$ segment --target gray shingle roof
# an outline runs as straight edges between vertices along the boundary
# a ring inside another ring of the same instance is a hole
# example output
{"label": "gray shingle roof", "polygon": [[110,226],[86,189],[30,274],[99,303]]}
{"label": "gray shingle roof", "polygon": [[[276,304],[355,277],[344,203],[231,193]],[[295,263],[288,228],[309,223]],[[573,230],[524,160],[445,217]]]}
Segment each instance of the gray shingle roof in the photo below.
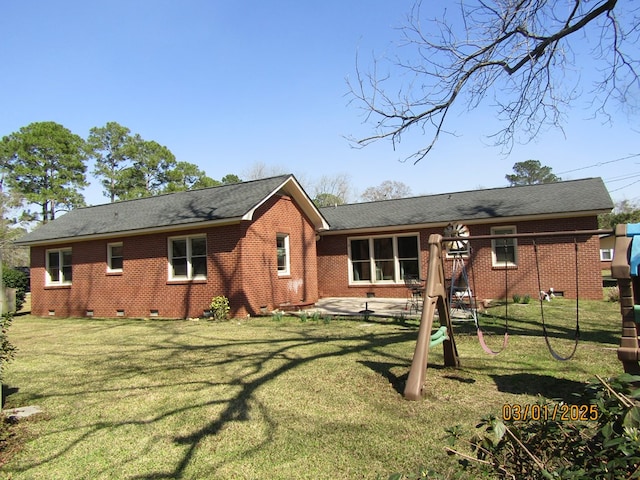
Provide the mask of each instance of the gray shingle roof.
{"label": "gray shingle roof", "polygon": [[477,190],[373,202],[343,205],[319,209],[330,225],[330,232],[346,230],[396,226],[458,222],[504,217],[517,217],[535,215],[548,215],[587,212],[597,212],[610,211],[613,207],[613,203],[603,182],[599,177],[586,179],[535,185]]}
{"label": "gray shingle roof", "polygon": [[[600,177],[549,184],[479,190],[337,206],[322,208],[320,212],[333,231],[455,222],[493,218],[611,211],[613,203]],[[57,218],[20,238],[17,244],[33,244],[101,235],[124,235],[143,230],[169,228],[229,220],[239,220],[294,178],[289,174],[265,179],[186,192],[182,192],[77,209]]]}
{"label": "gray shingle roof", "polygon": [[28,244],[77,237],[112,234],[125,234],[140,230],[186,225],[203,222],[213,222],[241,218],[278,190],[292,175],[283,175],[265,179],[204,189],[162,195],[83,208],[75,209],[59,217],[54,221],[43,225],[19,239],[18,244]]}

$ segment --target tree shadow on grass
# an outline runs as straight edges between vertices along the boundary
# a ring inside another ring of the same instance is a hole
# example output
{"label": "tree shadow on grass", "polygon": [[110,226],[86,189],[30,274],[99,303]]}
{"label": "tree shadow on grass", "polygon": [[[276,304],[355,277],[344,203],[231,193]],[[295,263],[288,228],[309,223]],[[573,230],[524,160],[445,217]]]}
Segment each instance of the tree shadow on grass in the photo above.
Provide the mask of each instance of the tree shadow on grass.
{"label": "tree shadow on grass", "polygon": [[[347,344],[341,346],[341,340],[359,340],[363,337],[357,334],[352,338],[340,339],[309,334],[295,336],[284,336],[276,342],[262,339],[244,340],[228,343],[239,350],[252,346],[260,349],[259,354],[254,350],[247,353],[231,352],[206,362],[207,357],[221,348],[220,344],[191,345],[176,337],[168,336],[166,341],[147,344],[140,342],[136,351],[129,356],[127,364],[120,364],[118,369],[110,367],[111,359],[109,354],[96,361],[91,351],[87,354],[94,367],[108,371],[110,380],[119,379],[125,380],[139,375],[152,376],[175,369],[188,371],[206,364],[220,365],[245,362],[252,371],[241,376],[217,382],[202,380],[202,389],[216,383],[237,387],[237,393],[230,398],[205,398],[201,401],[185,406],[179,406],[147,419],[130,419],[112,422],[94,422],[90,420],[68,429],[69,433],[75,431],[79,432],[78,436],[47,456],[42,457],[31,463],[18,468],[14,471],[23,473],[64,456],[92,437],[103,431],[158,422],[170,417],[184,414],[192,410],[224,404],[224,408],[216,418],[187,434],[174,436],[173,443],[187,447],[175,467],[166,471],[153,471],[141,473],[127,478],[140,479],[183,478],[196,450],[205,438],[217,435],[229,423],[247,421],[253,408],[259,410],[267,425],[263,446],[270,441],[272,426],[265,408],[255,397],[256,390],[287,372],[313,361],[337,355],[342,355],[407,340],[410,335],[403,333],[373,338],[368,342],[351,346]],[[141,361],[148,352],[165,351],[168,357],[180,358],[184,353],[198,352],[202,354],[198,359],[187,362],[165,362],[153,364]],[[297,348],[312,344],[317,345],[322,343],[336,345],[335,349],[301,358],[291,352]],[[97,387],[87,383],[85,393],[95,393],[123,389],[116,387]],[[176,384],[160,382],[145,389],[183,387],[185,383]],[[274,359],[279,364],[283,358],[287,360],[277,368],[271,369],[268,364]],[[60,393],[55,394],[62,397],[72,397],[78,393]],[[246,451],[244,455],[250,455],[252,450],[260,448],[260,444]],[[150,328],[163,328],[159,323],[153,323]],[[221,465],[211,465],[212,471]],[[137,387],[128,387],[132,392]]]}
{"label": "tree shadow on grass", "polygon": [[580,394],[584,392],[586,384],[582,382],[559,378],[553,376],[528,373],[515,373],[506,375],[491,375],[499,391],[514,394],[525,394],[535,396],[540,396],[551,400],[562,401],[566,403],[576,403],[576,394]]}
{"label": "tree shadow on grass", "polygon": [[[118,332],[113,332],[114,350],[107,354],[88,350],[76,359],[107,373],[107,387],[102,383],[75,384],[69,392],[55,392],[57,396],[72,398],[78,394],[78,387],[88,394],[114,390],[121,396],[125,390],[117,384],[120,379],[132,393],[190,386],[195,389],[201,384],[203,395],[194,403],[175,406],[148,418],[131,418],[107,422],[88,419],[80,425],[67,429],[78,434],[58,450],[30,464],[19,467],[15,472],[28,473],[29,469],[48,463],[71,452],[88,439],[103,432],[151,424],[206,408],[222,408],[216,416],[196,425],[192,430],[172,436],[171,441],[182,448],[177,461],[169,466],[140,472],[126,478],[143,480],[186,478],[198,450],[206,439],[217,436],[231,423],[248,421],[252,415],[263,418],[265,435],[255,445],[246,447],[242,454],[248,461],[254,453],[270,443],[277,427],[270,417],[269,406],[261,403],[257,390],[291,371],[315,361],[367,352],[375,352],[384,357],[379,360],[356,360],[360,364],[382,376],[399,395],[403,394],[408,374],[407,369],[411,358],[401,358],[385,349],[391,345],[417,341],[414,327],[394,326],[392,331],[375,334],[359,327],[343,335],[336,335],[330,329],[315,325],[302,328],[280,324],[281,334],[276,337],[247,336],[236,339],[217,340],[207,323],[190,335],[185,335],[182,327],[174,330],[171,322],[151,322],[143,325],[153,341],[147,341],[146,337],[138,335],[123,348]],[[516,374],[493,377],[500,390],[505,392],[539,394],[549,398],[571,399],[570,393],[582,391],[583,384],[541,375]],[[217,378],[193,376],[190,384],[186,378],[172,376],[171,371],[196,372],[201,368],[211,368],[238,364],[238,374]],[[218,385],[233,388],[232,397],[209,394],[207,388]],[[212,473],[223,467],[224,459],[211,459],[208,467]],[[473,384],[473,379],[450,373],[446,379]],[[139,377],[156,379],[153,384],[138,386],[131,380]],[[429,368],[441,369],[446,367],[430,364]],[[136,459],[132,458],[123,460],[121,466]],[[311,346],[313,351],[298,350]],[[96,322],[87,322],[92,329]]]}
{"label": "tree shadow on grass", "polygon": [[[230,422],[247,419],[251,401],[254,397],[254,393],[258,388],[291,370],[309,362],[331,357],[344,355],[406,341],[413,338],[412,334],[403,332],[394,334],[384,335],[370,338],[368,342],[354,346],[342,346],[336,351],[325,352],[303,358],[289,358],[287,362],[275,370],[269,371],[249,382],[240,382],[241,390],[228,404],[226,408],[217,419],[188,435],[176,437],[174,441],[178,444],[185,445],[187,449],[175,470],[167,475],[155,473],[133,477],[137,479],[166,478],[182,478],[198,446],[206,437],[218,434],[223,427]],[[273,351],[261,359],[261,363],[287,353],[294,345],[289,344]],[[312,335],[299,341],[295,346],[302,344],[311,342],[316,343],[321,342],[334,343],[337,339],[317,337]],[[257,365],[259,371],[263,368]]]}

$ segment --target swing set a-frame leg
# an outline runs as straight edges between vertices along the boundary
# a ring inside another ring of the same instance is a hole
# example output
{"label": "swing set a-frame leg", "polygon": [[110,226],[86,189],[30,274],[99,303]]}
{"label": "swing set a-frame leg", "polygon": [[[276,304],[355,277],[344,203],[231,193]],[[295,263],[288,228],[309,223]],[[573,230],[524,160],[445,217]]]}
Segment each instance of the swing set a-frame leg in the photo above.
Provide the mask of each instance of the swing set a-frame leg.
{"label": "swing set a-frame leg", "polygon": [[442,236],[438,234],[432,234],[429,238],[429,260],[425,287],[423,308],[416,346],[411,367],[404,390],[404,397],[409,400],[419,400],[423,397],[428,360],[428,351],[430,347],[434,316],[437,309],[441,326],[445,326],[447,330],[446,339],[442,342],[444,351],[444,360],[445,366],[458,367],[460,364],[449,313],[446,303],[446,295],[444,271],[442,260]]}

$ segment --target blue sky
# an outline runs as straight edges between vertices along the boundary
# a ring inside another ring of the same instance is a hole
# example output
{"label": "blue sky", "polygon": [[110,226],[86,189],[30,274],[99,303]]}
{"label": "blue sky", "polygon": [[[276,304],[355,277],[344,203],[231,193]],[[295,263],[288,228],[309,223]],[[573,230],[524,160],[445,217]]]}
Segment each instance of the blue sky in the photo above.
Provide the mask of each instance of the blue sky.
{"label": "blue sky", "polygon": [[[55,121],[86,138],[90,128],[115,121],[148,139],[167,146],[179,160],[195,163],[210,176],[218,179],[229,173],[241,175],[257,163],[295,173],[306,187],[323,175],[348,174],[356,194],[387,179],[404,182],[417,195],[506,186],[505,176],[515,163],[535,158],[565,179],[601,176],[615,200],[640,201],[640,156],[640,136],[637,117],[615,116],[613,125],[605,125],[580,106],[570,112],[564,131],[547,131],[533,143],[516,147],[506,156],[485,137],[493,132],[495,113],[489,107],[453,115],[448,128],[457,134],[443,137],[429,157],[415,165],[398,161],[423,139],[417,132],[404,137],[401,151],[394,151],[390,143],[382,142],[360,150],[351,148],[344,136],[366,136],[372,132],[357,107],[349,103],[347,79],[355,76],[356,52],[366,68],[371,57],[392,53],[412,0],[324,0],[320,3],[295,0],[252,1],[182,0],[113,0],[104,2],[25,0],[3,3],[0,18],[2,73],[0,77],[0,136],[37,121]],[[106,202],[95,179],[84,193],[89,204]]]}

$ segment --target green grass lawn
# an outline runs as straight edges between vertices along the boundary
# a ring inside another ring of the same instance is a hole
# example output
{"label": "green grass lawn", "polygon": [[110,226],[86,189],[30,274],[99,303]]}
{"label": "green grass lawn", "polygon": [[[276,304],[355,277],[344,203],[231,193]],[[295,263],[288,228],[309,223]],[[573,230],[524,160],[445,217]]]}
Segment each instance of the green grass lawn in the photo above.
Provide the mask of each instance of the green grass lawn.
{"label": "green grass lawn", "polygon": [[[224,322],[140,320],[57,319],[17,316],[10,330],[10,339],[20,349],[5,373],[5,387],[9,393],[4,408],[38,404],[44,412],[19,423],[17,430],[24,444],[0,470],[4,479],[160,479],[167,478],[318,479],[387,478],[392,472],[414,472],[423,465],[453,479],[456,459],[445,454],[445,428],[460,424],[471,432],[480,417],[488,413],[500,414],[503,403],[533,403],[538,397],[570,400],[593,375],[617,375],[623,371],[616,354],[621,322],[618,303],[581,302],[581,341],[574,359],[563,363],[551,359],[541,335],[539,304],[509,305],[509,347],[498,356],[487,356],[480,347],[471,324],[456,324],[456,340],[462,364],[458,369],[442,367],[442,347],[430,351],[426,397],[417,403],[404,400],[402,393],[414,351],[418,322],[393,319],[333,319],[326,321],[263,318]],[[573,301],[558,299],[544,305],[554,347],[563,355],[571,350],[575,311]],[[487,341],[494,349],[502,344],[503,307],[495,306],[481,320],[488,330]]]}

